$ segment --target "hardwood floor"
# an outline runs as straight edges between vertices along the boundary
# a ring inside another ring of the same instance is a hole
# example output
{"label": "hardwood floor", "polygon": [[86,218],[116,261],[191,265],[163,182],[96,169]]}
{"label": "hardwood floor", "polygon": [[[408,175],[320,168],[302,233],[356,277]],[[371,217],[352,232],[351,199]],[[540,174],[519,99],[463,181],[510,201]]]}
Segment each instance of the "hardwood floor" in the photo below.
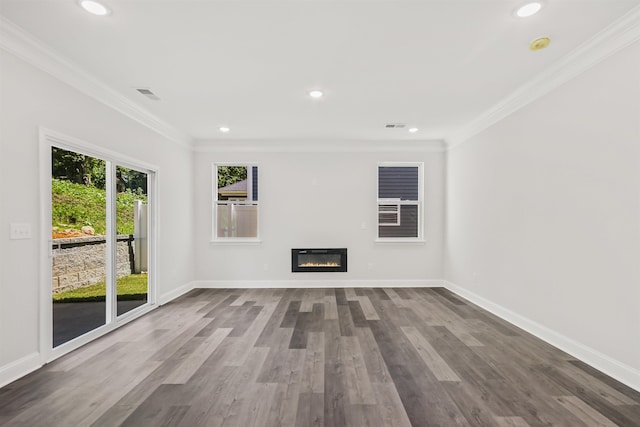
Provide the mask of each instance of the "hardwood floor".
{"label": "hardwood floor", "polygon": [[50,364],[36,372],[0,390],[0,426],[376,426],[640,426],[640,394],[540,340],[441,288],[364,289],[293,289],[197,290]]}

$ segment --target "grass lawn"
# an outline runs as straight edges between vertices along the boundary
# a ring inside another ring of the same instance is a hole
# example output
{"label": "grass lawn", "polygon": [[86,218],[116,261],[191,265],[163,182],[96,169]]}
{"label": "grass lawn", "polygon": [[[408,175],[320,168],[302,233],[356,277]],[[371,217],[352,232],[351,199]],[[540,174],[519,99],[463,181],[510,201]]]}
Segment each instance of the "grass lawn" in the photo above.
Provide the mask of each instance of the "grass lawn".
{"label": "grass lawn", "polygon": [[[117,298],[119,301],[128,300],[142,300],[147,298],[147,292],[148,274],[133,274],[131,275],[122,277],[117,280]],[[104,301],[106,297],[106,284],[102,282],[94,285],[67,291],[52,295],[53,303],[72,302],[89,302]]]}
{"label": "grass lawn", "polygon": [[[93,227],[97,235],[106,235],[106,194],[105,190],[86,185],[73,183],[65,180],[52,179],[52,226],[63,230],[69,228],[79,230],[86,225]],[[146,203],[148,197],[140,191],[127,190],[116,195],[116,221],[118,234],[134,234],[134,210],[135,200],[141,200]]]}

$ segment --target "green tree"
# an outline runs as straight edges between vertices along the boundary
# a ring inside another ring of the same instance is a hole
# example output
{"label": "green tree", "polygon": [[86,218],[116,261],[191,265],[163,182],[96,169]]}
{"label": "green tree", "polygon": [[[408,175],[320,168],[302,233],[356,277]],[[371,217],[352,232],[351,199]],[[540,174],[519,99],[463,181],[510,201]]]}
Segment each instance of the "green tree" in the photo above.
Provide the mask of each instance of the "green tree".
{"label": "green tree", "polygon": [[120,193],[130,189],[133,193],[147,194],[147,174],[145,173],[119,166],[116,168],[117,190]]}
{"label": "green tree", "polygon": [[52,177],[54,178],[103,189],[105,188],[105,161],[89,156],[55,147],[52,147]]}
{"label": "green tree", "polygon": [[240,181],[247,179],[247,166],[217,166],[218,184],[218,188],[222,188]]}

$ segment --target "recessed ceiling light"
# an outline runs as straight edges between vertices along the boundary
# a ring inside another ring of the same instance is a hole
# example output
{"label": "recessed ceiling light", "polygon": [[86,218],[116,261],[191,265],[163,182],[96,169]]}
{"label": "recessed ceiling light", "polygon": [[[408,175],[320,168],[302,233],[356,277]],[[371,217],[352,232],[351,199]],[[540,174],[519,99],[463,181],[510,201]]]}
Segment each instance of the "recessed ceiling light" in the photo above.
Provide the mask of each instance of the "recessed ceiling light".
{"label": "recessed ceiling light", "polygon": [[220,132],[225,133],[226,133],[230,132],[230,128],[224,126],[219,128]]}
{"label": "recessed ceiling light", "polygon": [[528,17],[533,15],[537,13],[541,10],[542,6],[542,3],[538,2],[533,2],[525,4],[517,9],[515,13],[517,17]]}
{"label": "recessed ceiling light", "polygon": [[97,1],[93,0],[81,0],[79,3],[82,8],[88,12],[95,15],[102,16],[110,15],[111,11],[107,7]]}
{"label": "recessed ceiling light", "polygon": [[309,96],[313,98],[320,98],[324,95],[322,91],[318,90],[313,90],[309,92]]}
{"label": "recessed ceiling light", "polygon": [[415,127],[413,127],[408,130],[410,133],[414,133],[418,132],[419,129]]}

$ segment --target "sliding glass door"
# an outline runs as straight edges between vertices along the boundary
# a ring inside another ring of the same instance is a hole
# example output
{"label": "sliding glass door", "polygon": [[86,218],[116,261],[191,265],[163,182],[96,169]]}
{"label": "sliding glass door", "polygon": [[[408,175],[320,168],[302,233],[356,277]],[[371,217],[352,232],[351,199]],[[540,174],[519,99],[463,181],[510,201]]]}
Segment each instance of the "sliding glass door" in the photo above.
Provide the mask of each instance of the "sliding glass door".
{"label": "sliding glass door", "polygon": [[117,248],[116,275],[117,315],[119,316],[146,303],[148,298],[148,177],[146,173],[121,166],[116,166],[116,231]]}
{"label": "sliding glass door", "polygon": [[56,347],[106,324],[107,234],[107,203],[105,183],[106,169],[106,162],[95,157],[56,147],[51,147],[52,176],[51,181],[51,212],[52,258],[51,273],[52,277],[53,327],[53,346]]}
{"label": "sliding glass door", "polygon": [[51,254],[52,348],[58,347],[102,327],[117,324],[120,318],[150,303],[149,292],[151,234],[151,194],[154,172],[128,164],[124,165],[112,158],[93,153],[51,145]]}

